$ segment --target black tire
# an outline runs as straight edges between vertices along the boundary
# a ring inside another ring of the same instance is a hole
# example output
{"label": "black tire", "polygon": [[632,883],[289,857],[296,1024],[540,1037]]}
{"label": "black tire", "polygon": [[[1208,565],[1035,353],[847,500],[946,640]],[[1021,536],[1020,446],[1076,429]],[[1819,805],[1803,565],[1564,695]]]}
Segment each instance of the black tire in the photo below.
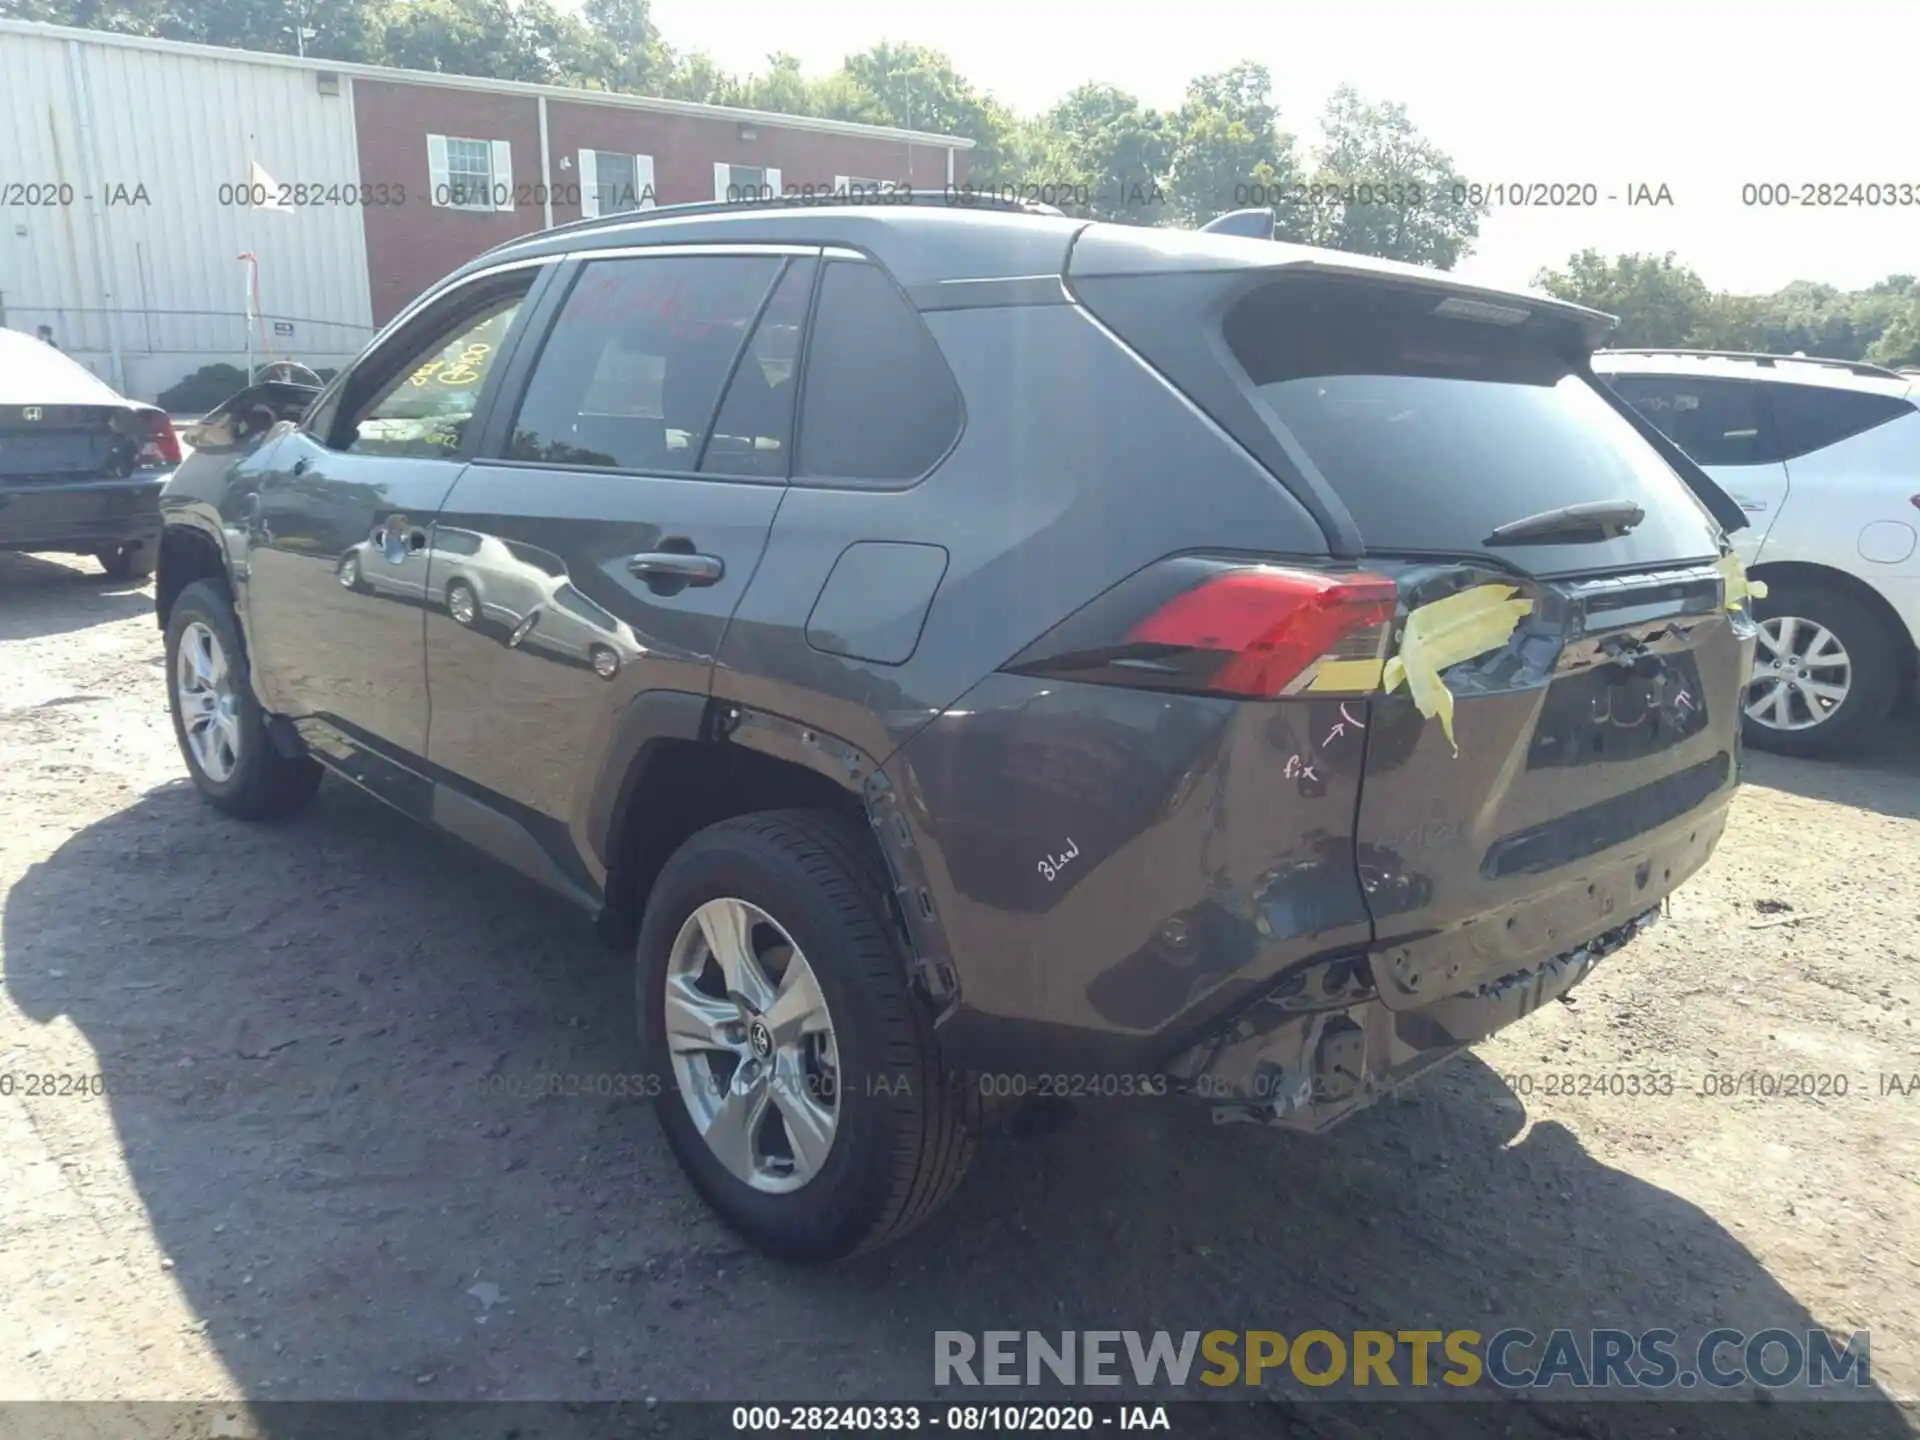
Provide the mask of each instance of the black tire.
{"label": "black tire", "polygon": [[108,577],[116,580],[147,577],[153,573],[157,564],[157,545],[139,542],[125,542],[95,552],[96,557]]}
{"label": "black tire", "polygon": [[[1838,586],[1807,580],[1770,580],[1768,595],[1753,604],[1755,618],[1761,622],[1787,616],[1813,621],[1831,631],[1852,662],[1848,696],[1818,724],[1797,730],[1777,728],[1744,713],[1751,691],[1743,697],[1743,739],[1754,748],[1794,757],[1815,758],[1854,752],[1883,723],[1899,693],[1902,670],[1899,639],[1872,606]],[[1771,656],[1763,642],[1756,651],[1756,677]]]}
{"label": "black tire", "polygon": [[[794,1262],[826,1262],[889,1243],[929,1217],[945,1202],[965,1175],[979,1131],[978,1097],[941,1063],[931,1022],[910,988],[904,954],[871,838],[851,819],[821,811],[779,811],[744,816],[713,825],[691,837],[664,866],[647,904],[637,946],[637,985],[648,1063],[661,1083],[656,1109],[670,1146],[699,1191],[730,1226],[768,1254]],[[807,957],[833,1018],[838,1053],[840,1112],[833,1145],[814,1180],[785,1194],[763,1193],[731,1174],[707,1147],[677,1089],[665,1041],[664,991],[669,954],[683,925],[700,905],[722,896],[744,900],[776,919]]]}
{"label": "black tire", "polygon": [[[169,706],[178,745],[196,788],[207,801],[225,813],[247,820],[277,819],[300,810],[310,801],[321,779],[321,766],[308,756],[288,756],[275,747],[267,731],[266,716],[254,694],[244,642],[224,581],[203,579],[186,587],[174,601],[165,636],[165,658]],[[237,699],[238,756],[233,773],[222,780],[213,779],[201,767],[188,745],[177,680],[179,651],[183,634],[195,622],[206,624],[224,653]]]}
{"label": "black tire", "polygon": [[356,552],[349,551],[339,564],[336,573],[338,580],[343,587],[355,593],[362,593],[367,588],[363,579],[359,556]]}

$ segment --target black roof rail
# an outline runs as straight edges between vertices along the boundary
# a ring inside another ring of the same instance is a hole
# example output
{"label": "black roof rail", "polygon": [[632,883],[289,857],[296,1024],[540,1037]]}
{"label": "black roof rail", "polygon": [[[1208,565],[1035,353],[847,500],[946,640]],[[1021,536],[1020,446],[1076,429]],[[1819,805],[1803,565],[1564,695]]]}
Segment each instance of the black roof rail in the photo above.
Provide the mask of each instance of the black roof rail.
{"label": "black roof rail", "polygon": [[490,248],[485,254],[494,254],[535,238],[590,232],[605,228],[699,216],[832,207],[872,208],[880,211],[903,206],[939,206],[944,208],[1059,216],[1064,213],[1056,207],[997,194],[989,190],[975,191],[963,184],[940,190],[889,190],[872,194],[800,193],[757,199],[683,203],[640,210],[630,210],[574,221],[525,234]]}
{"label": "black roof rail", "polygon": [[1800,355],[1784,355],[1760,352],[1742,352],[1680,347],[1612,347],[1595,353],[1645,356],[1676,355],[1749,361],[1772,367],[1781,361],[1843,369],[1858,375],[1882,378],[1903,379],[1908,377],[1893,369],[1870,362]]}

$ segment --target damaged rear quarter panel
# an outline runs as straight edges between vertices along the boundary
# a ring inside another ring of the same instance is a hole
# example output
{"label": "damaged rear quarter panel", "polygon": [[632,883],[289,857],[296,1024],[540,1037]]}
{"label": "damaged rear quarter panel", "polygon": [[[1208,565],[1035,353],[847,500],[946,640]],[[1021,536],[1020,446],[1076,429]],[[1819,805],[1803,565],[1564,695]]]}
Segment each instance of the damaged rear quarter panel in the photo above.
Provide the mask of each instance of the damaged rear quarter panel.
{"label": "damaged rear quarter panel", "polygon": [[1371,926],[1357,880],[1351,837],[1364,746],[1365,704],[1331,701],[1249,703],[995,674],[910,741],[885,767],[899,791],[958,972],[960,1005],[942,1028],[943,1047],[959,1064],[1036,1071],[1058,1064],[1150,1068],[1269,987],[1281,969],[1312,956],[1365,947]]}

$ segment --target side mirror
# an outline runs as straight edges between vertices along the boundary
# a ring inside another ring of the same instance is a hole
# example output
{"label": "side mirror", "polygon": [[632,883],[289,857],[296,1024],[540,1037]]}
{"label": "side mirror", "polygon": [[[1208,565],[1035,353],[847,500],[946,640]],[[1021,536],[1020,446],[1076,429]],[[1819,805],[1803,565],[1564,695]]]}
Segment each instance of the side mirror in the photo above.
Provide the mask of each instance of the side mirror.
{"label": "side mirror", "polygon": [[190,429],[185,439],[197,450],[251,449],[280,420],[299,421],[320,393],[319,387],[271,379],[244,389],[215,408]]}

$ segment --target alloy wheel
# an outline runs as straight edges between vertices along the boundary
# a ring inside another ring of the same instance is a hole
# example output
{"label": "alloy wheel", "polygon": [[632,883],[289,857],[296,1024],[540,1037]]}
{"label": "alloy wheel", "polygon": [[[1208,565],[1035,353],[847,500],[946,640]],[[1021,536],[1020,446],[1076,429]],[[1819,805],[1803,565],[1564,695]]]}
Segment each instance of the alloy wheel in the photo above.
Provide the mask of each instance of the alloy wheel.
{"label": "alloy wheel", "polygon": [[1852,685],[1852,661],[1835,633],[1816,621],[1791,615],[1768,618],[1760,623],[1754,672],[1746,694],[1745,714],[1764,727],[1786,731],[1808,730],[1824,722],[1844,705]]}
{"label": "alloy wheel", "polygon": [[782,1194],[801,1188],[818,1175],[834,1142],[840,1114],[839,1062],[833,1022],[814,971],[793,938],[766,912],[740,899],[718,898],[700,905],[683,924],[670,952],[664,986],[665,1034],[677,1088],[698,1133],[728,1172],[757,1191]]}
{"label": "alloy wheel", "polygon": [[194,761],[209,780],[222,784],[232,776],[240,761],[239,699],[222,645],[210,627],[196,619],[182,630],[176,660],[175,689],[183,730]]}

